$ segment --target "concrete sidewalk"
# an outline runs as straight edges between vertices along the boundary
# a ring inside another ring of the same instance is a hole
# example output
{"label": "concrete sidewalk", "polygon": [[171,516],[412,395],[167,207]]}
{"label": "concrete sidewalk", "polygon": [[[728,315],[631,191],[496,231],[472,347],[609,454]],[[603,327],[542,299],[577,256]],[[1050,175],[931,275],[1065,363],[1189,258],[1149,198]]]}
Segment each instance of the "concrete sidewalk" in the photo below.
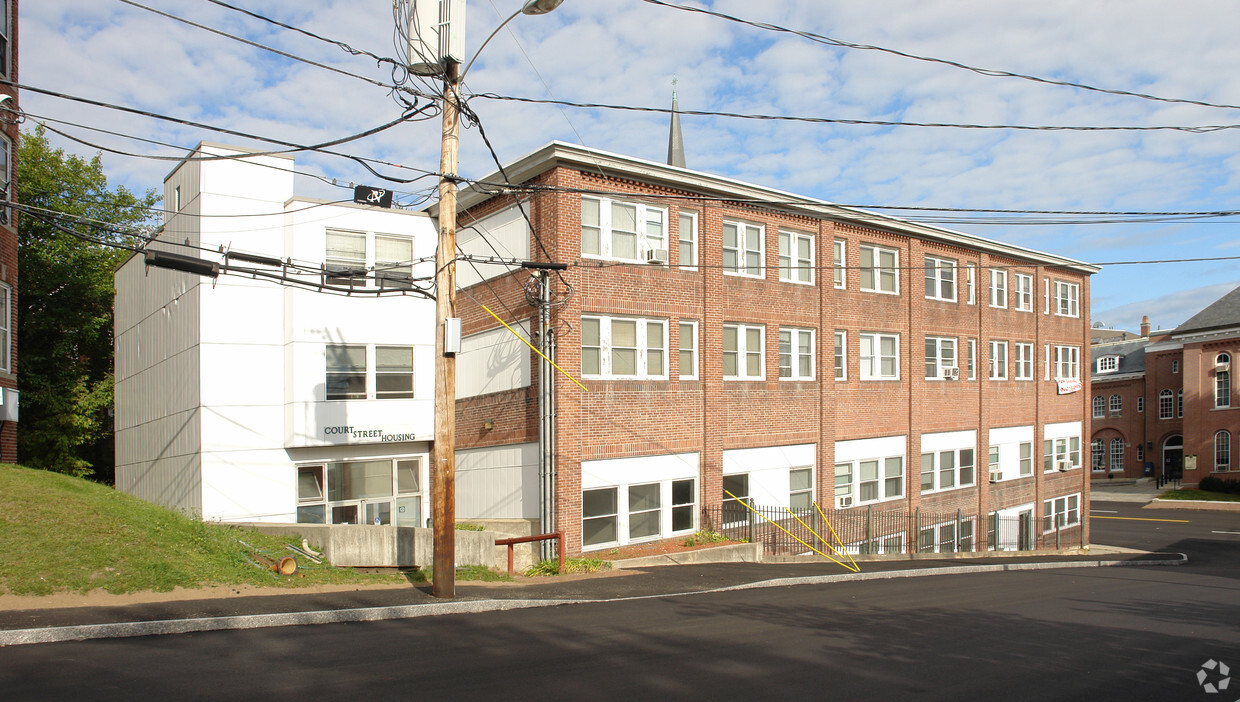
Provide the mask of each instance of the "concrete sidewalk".
{"label": "concrete sidewalk", "polygon": [[565,576],[511,583],[458,583],[456,600],[445,601],[432,598],[429,586],[357,590],[344,592],[288,594],[208,599],[120,606],[8,611],[0,612],[0,646],[65,641],[344,622],[371,621],[611,601],[636,598],[684,596],[718,591],[969,573],[1090,567],[1180,565],[1188,560],[1181,554],[1160,554],[1094,547],[1088,555],[1049,554],[1045,555],[943,557],[860,562],[861,572],[854,573],[822,560],[791,563],[709,563],[616,570],[588,576]]}

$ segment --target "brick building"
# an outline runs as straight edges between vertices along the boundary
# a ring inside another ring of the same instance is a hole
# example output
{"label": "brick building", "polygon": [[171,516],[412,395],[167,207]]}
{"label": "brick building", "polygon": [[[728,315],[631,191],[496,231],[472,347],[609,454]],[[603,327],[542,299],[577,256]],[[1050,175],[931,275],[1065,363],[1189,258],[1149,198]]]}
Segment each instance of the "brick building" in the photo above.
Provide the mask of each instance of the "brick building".
{"label": "brick building", "polygon": [[[869,534],[888,551],[980,549],[1008,540],[989,518],[1020,518],[1022,543],[1041,543],[1060,524],[1080,539],[1090,473],[1081,469],[1083,437],[1090,436],[1089,378],[1081,372],[1082,350],[1089,347],[1089,276],[1098,269],[1079,261],[690,170],[555,142],[506,167],[509,182],[524,185],[520,201],[489,186],[461,192],[458,245],[470,260],[457,268],[464,338],[457,368],[457,510],[460,518],[527,518],[564,531],[570,554],[690,535],[713,510],[739,507],[723,494],[802,511],[817,501],[835,518],[860,512],[961,514],[955,521]],[[549,369],[495,320],[482,306],[533,336],[570,378]],[[510,263],[527,260],[570,264],[565,271],[529,271]]]}
{"label": "brick building", "polygon": [[1182,477],[1187,484],[1194,484],[1210,473],[1230,473],[1237,470],[1237,439],[1240,435],[1240,402],[1231,375],[1233,362],[1240,353],[1240,288],[1236,288],[1170,332],[1150,333],[1147,317],[1140,340],[1098,344],[1091,349],[1092,401],[1091,463],[1095,477],[1113,475],[1131,478],[1145,476]]}
{"label": "brick building", "polygon": [[[18,386],[17,375],[16,293],[18,286],[18,243],[16,214],[8,207],[0,207],[0,462],[15,462],[17,457]],[[14,178],[16,170],[15,161],[19,136],[17,103],[18,97],[17,88],[0,83],[0,134],[0,177],[3,181],[0,197],[7,201],[13,199],[17,188]],[[0,13],[0,78],[16,83],[18,79],[18,0],[4,0]]]}

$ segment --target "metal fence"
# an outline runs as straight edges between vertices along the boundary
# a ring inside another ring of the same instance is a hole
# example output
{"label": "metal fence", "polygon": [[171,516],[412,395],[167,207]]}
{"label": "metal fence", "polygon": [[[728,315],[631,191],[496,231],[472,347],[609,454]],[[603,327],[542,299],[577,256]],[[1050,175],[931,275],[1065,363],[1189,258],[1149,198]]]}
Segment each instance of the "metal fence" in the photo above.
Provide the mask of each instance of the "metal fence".
{"label": "metal fence", "polygon": [[766,555],[792,555],[812,553],[816,550],[830,554],[842,543],[846,552],[857,555],[883,555],[996,551],[1028,551],[1084,546],[1084,534],[1079,515],[1057,515],[1039,519],[1032,514],[1005,515],[995,512],[981,516],[960,511],[950,512],[876,510],[872,507],[839,511],[798,510],[756,505],[746,506],[729,500],[722,505],[702,508],[702,529],[717,532],[732,539],[762,543]]}

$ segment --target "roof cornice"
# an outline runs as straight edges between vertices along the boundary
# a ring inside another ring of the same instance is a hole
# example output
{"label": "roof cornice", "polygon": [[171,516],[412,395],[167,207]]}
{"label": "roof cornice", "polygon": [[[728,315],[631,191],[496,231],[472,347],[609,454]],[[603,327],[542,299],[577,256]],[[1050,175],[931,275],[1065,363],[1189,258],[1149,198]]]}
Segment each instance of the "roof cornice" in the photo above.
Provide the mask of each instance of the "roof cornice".
{"label": "roof cornice", "polygon": [[[556,141],[520,158],[505,168],[510,183],[520,184],[560,166],[580,169],[620,178],[633,179],[723,200],[746,200],[755,205],[786,212],[825,218],[844,223],[857,224],[951,245],[985,250],[990,253],[1066,269],[1089,275],[1099,271],[1100,267],[1088,263],[964,233],[816,199],[720,176]],[[468,209],[496,195],[503,177],[498,171],[481,180],[489,184],[484,191],[475,184],[464,188],[458,194],[458,210]],[[426,209],[433,217],[438,215],[438,204]]]}

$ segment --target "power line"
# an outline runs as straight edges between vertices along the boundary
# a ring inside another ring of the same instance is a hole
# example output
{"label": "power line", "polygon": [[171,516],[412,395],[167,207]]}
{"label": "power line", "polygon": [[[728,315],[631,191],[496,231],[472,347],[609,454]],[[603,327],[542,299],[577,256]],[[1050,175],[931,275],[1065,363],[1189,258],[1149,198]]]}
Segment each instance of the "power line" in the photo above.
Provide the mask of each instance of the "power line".
{"label": "power line", "polygon": [[225,8],[286,29],[297,32],[309,37],[335,46],[354,56],[363,55],[372,58],[378,63],[387,63],[397,67],[404,68],[395,59],[379,56],[371,52],[355,48],[341,41],[331,39],[317,34],[296,26],[290,25],[260,14],[219,0],[206,0],[206,1]]}
{"label": "power line", "polygon": [[1225,109],[1240,109],[1237,105],[1213,103],[1199,100],[1161,97],[1143,93],[1114,89],[1107,89],[1074,82],[1051,79],[994,69],[981,68],[946,59],[917,55],[893,49],[870,45],[848,42],[800,30],[795,30],[777,25],[747,20],[708,9],[671,3],[664,0],[642,0],[648,3],[679,10],[704,14],[770,31],[792,34],[819,43],[843,48],[878,51],[906,58],[945,65],[992,77],[1016,78],[1051,85],[1077,88],[1083,90],[1168,103],[1186,104]]}
{"label": "power line", "polygon": [[[682,115],[714,117],[726,117],[739,119],[870,126],[940,128],[980,130],[1061,131],[1132,131],[1136,132],[1155,131],[1172,131],[1194,133],[1206,133],[1240,128],[1240,124],[1187,126],[1164,125],[1160,126],[1104,126],[1100,125],[1080,126],[948,123],[850,119],[742,113],[717,111],[691,110],[681,108],[675,112]],[[644,107],[601,103],[585,103],[560,100],[500,95],[492,93],[470,93],[469,99],[477,98],[493,100],[566,106],[580,108],[668,114],[674,112],[669,108]]]}

